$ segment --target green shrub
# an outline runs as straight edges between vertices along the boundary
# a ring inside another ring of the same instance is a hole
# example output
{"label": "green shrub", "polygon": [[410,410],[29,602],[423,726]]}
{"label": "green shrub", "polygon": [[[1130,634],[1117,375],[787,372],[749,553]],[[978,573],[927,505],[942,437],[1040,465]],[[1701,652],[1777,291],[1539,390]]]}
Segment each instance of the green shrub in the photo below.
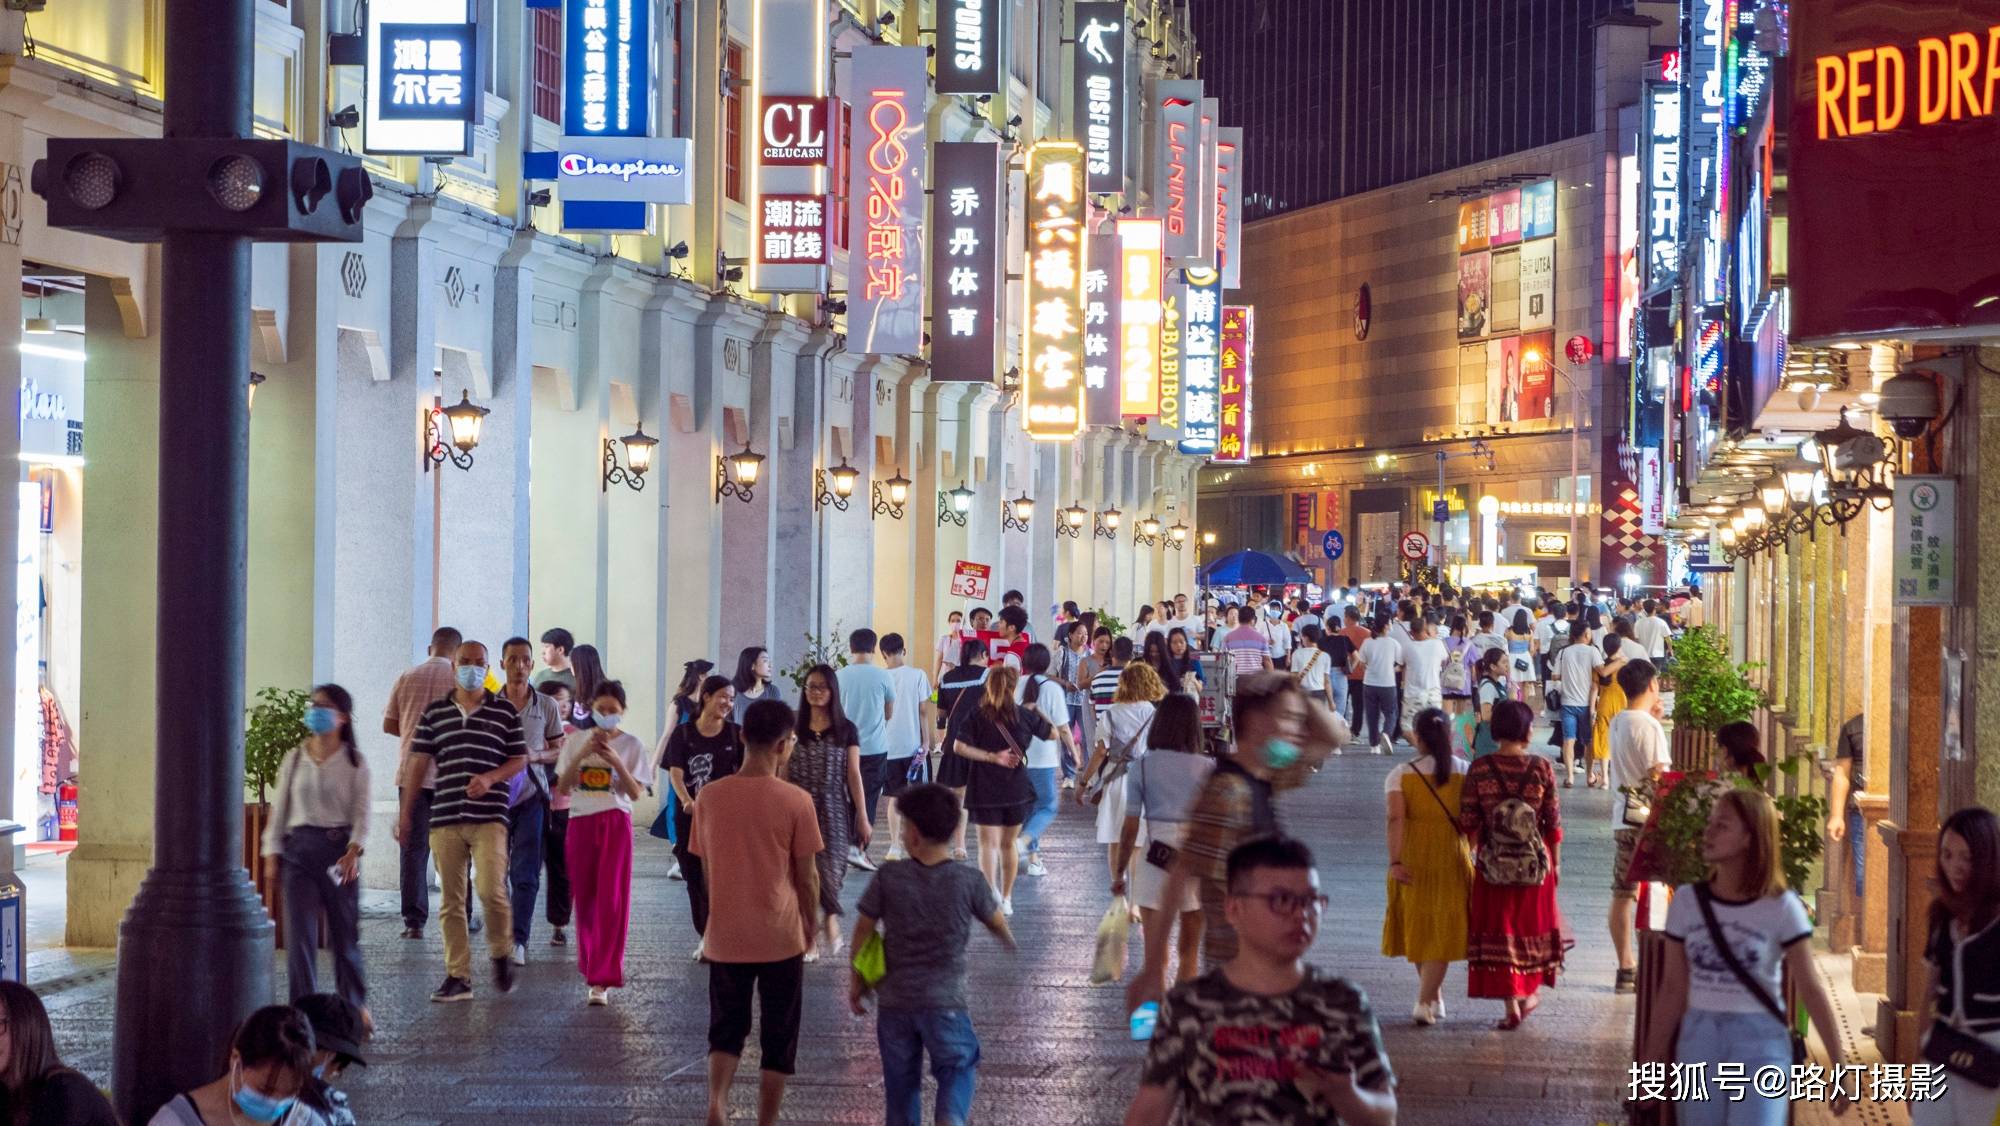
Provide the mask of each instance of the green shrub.
{"label": "green shrub", "polygon": [[275,783],[278,771],[286,754],[306,740],[310,733],[304,724],[303,715],[310,702],[310,694],[301,690],[266,687],[254,694],[259,703],[247,709],[247,724],[244,740],[245,790],[255,793],[257,803],[265,802],[267,789]]}
{"label": "green shrub", "polygon": [[1730,661],[1726,638],[1711,627],[1698,627],[1686,631],[1674,644],[1673,678],[1675,694],[1673,720],[1678,725],[1712,732],[1727,724],[1748,719],[1765,698],[1749,679],[1749,671],[1762,666],[1752,663],[1734,664]]}

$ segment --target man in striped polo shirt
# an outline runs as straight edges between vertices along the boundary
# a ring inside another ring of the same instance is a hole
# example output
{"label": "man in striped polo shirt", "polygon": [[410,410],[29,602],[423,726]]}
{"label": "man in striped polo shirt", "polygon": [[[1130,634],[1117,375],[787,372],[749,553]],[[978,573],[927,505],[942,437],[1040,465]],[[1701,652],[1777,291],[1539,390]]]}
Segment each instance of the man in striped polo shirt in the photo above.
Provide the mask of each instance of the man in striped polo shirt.
{"label": "man in striped polo shirt", "polygon": [[[438,1002],[468,1001],[472,995],[466,908],[467,866],[472,866],[476,891],[487,912],[487,936],[495,983],[502,993],[513,990],[513,941],[508,881],[508,782],[526,767],[526,748],[519,715],[505,700],[486,690],[488,655],[482,643],[467,640],[457,650],[454,665],[455,688],[425,709],[414,732],[410,751],[435,761],[436,785],[431,809],[429,838],[443,887],[440,913],[448,975],[431,1000]],[[411,834],[414,802],[406,788],[396,834],[399,843]]]}

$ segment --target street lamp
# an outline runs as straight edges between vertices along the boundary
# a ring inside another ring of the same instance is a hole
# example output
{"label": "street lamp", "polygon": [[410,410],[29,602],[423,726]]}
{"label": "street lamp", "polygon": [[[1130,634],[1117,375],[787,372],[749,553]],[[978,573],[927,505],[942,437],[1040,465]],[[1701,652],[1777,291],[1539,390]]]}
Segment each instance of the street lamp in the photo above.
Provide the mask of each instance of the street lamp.
{"label": "street lamp", "polygon": [[1114,506],[1096,513],[1094,536],[1114,541],[1121,514]]}
{"label": "street lamp", "polygon": [[[432,408],[426,412],[426,448],[422,458],[423,468],[427,473],[433,464],[440,465],[447,460],[462,470],[469,470],[474,461],[472,452],[479,444],[483,427],[483,421],[490,411],[469,401],[469,390],[462,389],[461,403],[447,408]],[[444,420],[442,427],[438,421],[441,416]]]}
{"label": "street lamp", "polygon": [[1156,516],[1150,515],[1138,522],[1133,539],[1133,543],[1154,546],[1158,545],[1161,528],[1161,523]]}
{"label": "street lamp", "polygon": [[903,476],[900,471],[886,481],[874,484],[871,489],[872,503],[871,517],[885,514],[896,520],[903,519],[911,481]]}
{"label": "street lamp", "polygon": [[[254,410],[254,401],[257,387],[266,381],[267,377],[264,373],[253,371],[249,375],[248,383],[247,406]],[[34,331],[32,328],[23,331]]]}
{"label": "street lamp", "polygon": [[723,496],[733,496],[746,503],[751,502],[765,457],[754,452],[746,442],[745,447],[736,454],[717,458],[716,466],[717,482],[715,496],[718,504]]}
{"label": "street lamp", "polygon": [[860,473],[844,459],[839,466],[815,471],[815,505],[822,508],[831,505],[839,511],[846,511]]}
{"label": "street lamp", "polygon": [[636,491],[642,491],[658,440],[645,434],[641,423],[633,433],[618,440],[625,448],[629,469],[619,467],[613,440],[607,438],[602,440],[603,456],[603,471],[600,491],[607,491],[610,484],[621,483]]}
{"label": "street lamp", "polygon": [[1033,500],[1025,494],[1010,502],[1003,502],[1003,531],[1012,530],[1027,531],[1033,510]]}
{"label": "street lamp", "polygon": [[1184,546],[1189,535],[1190,530],[1188,526],[1178,521],[1167,529],[1173,545],[1177,550]]}
{"label": "street lamp", "polygon": [[1078,502],[1061,510],[1062,520],[1056,525],[1056,535],[1071,538],[1079,538],[1083,524],[1090,515],[1089,511]]}
{"label": "street lamp", "polygon": [[966,526],[968,512],[975,495],[974,491],[962,483],[959,487],[938,493],[938,524],[941,528],[948,522],[960,527]]}
{"label": "street lamp", "polygon": [[1569,567],[1571,585],[1573,590],[1580,580],[1578,555],[1580,542],[1577,533],[1577,521],[1581,504],[1580,481],[1581,391],[1576,379],[1550,356],[1545,356],[1536,348],[1529,348],[1523,353],[1521,363],[1524,372],[1529,365],[1546,361],[1551,371],[1560,376],[1571,391],[1570,456]]}

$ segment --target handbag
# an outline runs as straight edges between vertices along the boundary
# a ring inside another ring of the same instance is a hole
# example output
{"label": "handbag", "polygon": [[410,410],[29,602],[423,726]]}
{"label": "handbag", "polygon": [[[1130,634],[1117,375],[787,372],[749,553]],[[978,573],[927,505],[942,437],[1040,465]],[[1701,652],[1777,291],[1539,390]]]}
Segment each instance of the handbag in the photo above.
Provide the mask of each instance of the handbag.
{"label": "handbag", "polygon": [[[1456,830],[1458,819],[1443,801],[1432,780],[1419,769],[1413,767],[1413,771],[1425,785],[1444,814],[1448,823]],[[1470,843],[1462,834],[1455,832],[1462,864],[1465,870],[1469,872],[1473,864]]]}
{"label": "handbag", "polygon": [[1924,1043],[1923,1058],[1928,1062],[1941,1065],[1957,1077],[1987,1089],[2000,1088],[2000,1051],[1989,1046],[1979,1039],[1939,1020],[1934,1022]]}
{"label": "handbag", "polygon": [[1113,783],[1121,780],[1130,766],[1132,749],[1150,727],[1153,717],[1149,716],[1137,731],[1110,755],[1101,761],[1098,770],[1083,783],[1083,799],[1087,804],[1096,805],[1100,803],[1107,788]]}
{"label": "handbag", "polygon": [[1807,1062],[1807,1049],[1805,1041],[1761,981],[1752,976],[1742,964],[1726,940],[1713,910],[1710,886],[1705,882],[1694,884],[1693,890],[1714,949],[1742,985],[1785,1029],[1790,1037],[1793,1063],[1797,1065]]}

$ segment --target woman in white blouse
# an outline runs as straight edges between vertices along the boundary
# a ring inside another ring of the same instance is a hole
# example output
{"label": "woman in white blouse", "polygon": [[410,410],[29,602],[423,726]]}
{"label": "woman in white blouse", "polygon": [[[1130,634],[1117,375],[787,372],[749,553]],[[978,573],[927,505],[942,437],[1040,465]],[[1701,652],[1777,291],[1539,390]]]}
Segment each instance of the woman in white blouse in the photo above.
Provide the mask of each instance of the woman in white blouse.
{"label": "woman in white blouse", "polygon": [[366,986],[358,940],[359,906],[358,868],[367,826],[369,771],[357,749],[351,721],[352,697],[337,684],[316,686],[303,718],[309,736],[281,762],[261,845],[267,879],[281,880],[290,1000],[316,992],[316,959],[320,917],[324,914],[335,973],[335,991],[363,1015],[364,1027],[373,1028],[365,1003]]}

